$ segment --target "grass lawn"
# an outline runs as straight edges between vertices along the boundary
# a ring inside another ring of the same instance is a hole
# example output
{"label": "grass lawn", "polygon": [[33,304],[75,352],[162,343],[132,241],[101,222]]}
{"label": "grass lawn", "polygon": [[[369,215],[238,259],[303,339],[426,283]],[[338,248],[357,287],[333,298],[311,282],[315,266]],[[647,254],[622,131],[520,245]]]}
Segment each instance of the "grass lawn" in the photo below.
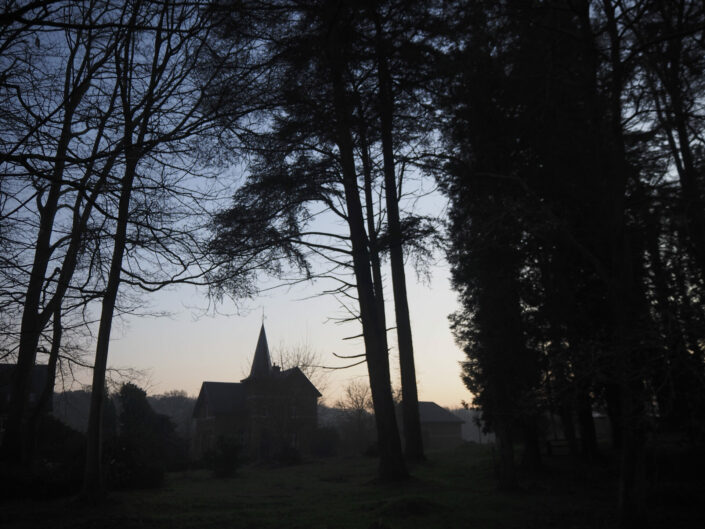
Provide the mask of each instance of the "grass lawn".
{"label": "grass lawn", "polygon": [[[617,526],[614,505],[617,485],[605,470],[578,470],[566,459],[550,459],[546,469],[537,475],[522,475],[522,492],[501,493],[496,490],[491,447],[467,445],[451,452],[431,454],[429,461],[412,468],[413,479],[400,484],[381,484],[374,481],[376,460],[363,458],[316,460],[289,467],[250,466],[240,469],[237,477],[217,480],[204,470],[169,475],[162,489],[111,493],[105,504],[98,507],[87,507],[72,499],[4,503],[0,507],[0,527],[75,528],[278,528],[487,528],[608,528]],[[657,509],[653,520],[663,527],[687,527],[679,523],[674,524],[670,514]]]}

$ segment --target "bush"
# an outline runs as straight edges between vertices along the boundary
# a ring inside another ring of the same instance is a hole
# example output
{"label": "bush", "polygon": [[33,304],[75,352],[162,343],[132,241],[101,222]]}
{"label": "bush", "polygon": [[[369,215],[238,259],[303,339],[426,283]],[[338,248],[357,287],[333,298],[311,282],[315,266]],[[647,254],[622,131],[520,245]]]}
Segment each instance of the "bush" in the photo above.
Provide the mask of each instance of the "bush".
{"label": "bush", "polygon": [[0,497],[5,499],[22,498],[48,499],[76,494],[81,489],[85,459],[85,436],[62,423],[54,417],[47,415],[39,420],[36,436],[37,442],[32,469],[26,469],[7,463],[0,464]]}
{"label": "bush", "polygon": [[110,451],[107,463],[107,484],[110,489],[116,490],[157,488],[164,483],[164,469],[160,460],[149,457],[140,446],[136,446],[119,438]]}
{"label": "bush", "polygon": [[213,471],[214,475],[219,478],[224,478],[233,476],[239,466],[241,449],[240,444],[235,438],[224,436],[220,436],[217,441],[215,449],[206,452],[204,459],[208,468]]}
{"label": "bush", "polygon": [[113,441],[112,447],[106,450],[107,460],[107,475],[109,487],[115,489],[133,489],[158,487],[163,484],[165,469],[176,470],[184,467],[187,459],[185,443],[176,436],[174,423],[166,416],[156,413],[149,404],[145,391],[133,384],[127,383],[122,386],[119,393],[119,432]]}

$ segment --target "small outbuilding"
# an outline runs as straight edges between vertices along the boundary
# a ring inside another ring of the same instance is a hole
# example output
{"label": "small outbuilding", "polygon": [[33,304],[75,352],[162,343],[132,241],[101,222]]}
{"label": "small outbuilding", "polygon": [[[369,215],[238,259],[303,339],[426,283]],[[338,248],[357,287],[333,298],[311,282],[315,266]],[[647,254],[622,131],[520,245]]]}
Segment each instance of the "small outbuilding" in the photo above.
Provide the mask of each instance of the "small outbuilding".
{"label": "small outbuilding", "polygon": [[464,421],[449,411],[443,408],[434,402],[422,401],[419,404],[419,411],[423,444],[425,450],[440,450],[453,448],[462,444],[461,428]]}

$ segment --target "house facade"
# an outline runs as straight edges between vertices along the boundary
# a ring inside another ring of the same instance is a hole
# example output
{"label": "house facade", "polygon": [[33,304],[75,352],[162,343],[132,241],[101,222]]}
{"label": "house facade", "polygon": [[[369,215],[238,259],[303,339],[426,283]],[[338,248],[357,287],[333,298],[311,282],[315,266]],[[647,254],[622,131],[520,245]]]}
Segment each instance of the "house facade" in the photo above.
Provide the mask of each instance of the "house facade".
{"label": "house facade", "polygon": [[192,454],[197,459],[202,458],[208,451],[216,448],[219,438],[235,439],[240,445],[244,454],[254,459],[268,459],[279,455],[292,448],[304,452],[308,449],[311,437],[317,426],[317,400],[321,394],[298,367],[282,370],[271,362],[264,326],[262,324],[249,376],[239,382],[203,382],[193,413],[193,423]]}

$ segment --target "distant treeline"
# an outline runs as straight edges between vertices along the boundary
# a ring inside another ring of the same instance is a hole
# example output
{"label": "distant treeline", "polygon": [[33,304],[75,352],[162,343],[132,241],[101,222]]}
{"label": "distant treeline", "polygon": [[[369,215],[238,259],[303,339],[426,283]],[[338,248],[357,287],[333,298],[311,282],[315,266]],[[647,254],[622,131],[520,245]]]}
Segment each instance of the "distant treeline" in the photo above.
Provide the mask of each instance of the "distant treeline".
{"label": "distant treeline", "polygon": [[[176,434],[185,439],[190,439],[191,417],[196,399],[188,396],[185,392],[176,390],[157,395],[147,395],[146,399],[153,410],[157,413],[167,416],[174,424]],[[52,414],[63,423],[79,432],[85,433],[87,430],[91,391],[86,390],[74,390],[54,394]],[[117,394],[112,394],[111,400],[115,409],[119,410],[119,400]]]}

